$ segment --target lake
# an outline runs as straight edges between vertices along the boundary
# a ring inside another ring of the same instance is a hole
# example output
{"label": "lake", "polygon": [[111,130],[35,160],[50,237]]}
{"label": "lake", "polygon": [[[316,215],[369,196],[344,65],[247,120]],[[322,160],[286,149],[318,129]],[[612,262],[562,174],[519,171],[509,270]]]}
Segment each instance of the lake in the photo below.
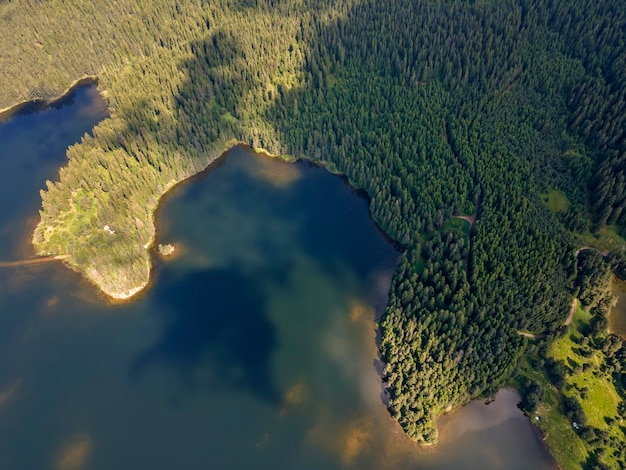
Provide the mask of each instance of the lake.
{"label": "lake", "polygon": [[[440,444],[424,450],[411,442],[389,416],[382,402],[375,319],[385,308],[389,283],[399,254],[370,220],[366,199],[346,185],[342,179],[305,162],[290,164],[258,156],[238,146],[193,181],[178,186],[166,197],[157,214],[158,243],[172,243],[177,249],[169,259],[156,256],[152,287],[135,301],[117,305],[106,302],[90,284],[58,263],[0,269],[0,469],[216,468],[305,469],[456,469],[460,468],[501,469],[553,468],[552,460],[534,428],[516,407],[518,394],[503,389],[489,406],[477,401],[439,420]],[[46,179],[54,179],[64,160],[64,149],[106,116],[106,109],[94,86],[77,89],[61,108],[15,117],[0,127],[0,163],[3,167],[0,191],[0,261],[11,261],[33,255],[28,240],[37,220],[39,193]]]}

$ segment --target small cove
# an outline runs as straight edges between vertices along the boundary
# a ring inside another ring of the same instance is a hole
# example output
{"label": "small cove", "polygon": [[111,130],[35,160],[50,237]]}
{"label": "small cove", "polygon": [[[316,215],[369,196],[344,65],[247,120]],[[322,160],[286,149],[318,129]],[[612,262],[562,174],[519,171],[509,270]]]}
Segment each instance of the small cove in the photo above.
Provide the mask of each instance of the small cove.
{"label": "small cove", "polygon": [[[136,301],[119,305],[101,303],[94,289],[75,274],[55,263],[0,270],[0,433],[0,468],[50,468],[76,458],[80,468],[298,468],[419,469],[488,468],[551,468],[551,460],[527,419],[516,409],[516,393],[503,390],[491,405],[476,402],[440,419],[441,443],[432,449],[420,449],[407,439],[388,415],[381,400],[382,387],[376,371],[375,315],[383,310],[397,255],[369,218],[367,203],[336,176],[305,162],[290,164],[255,155],[237,147],[193,183],[180,185],[169,194],[157,214],[159,243],[173,243],[177,248],[176,257],[159,261],[151,289]],[[28,255],[27,237],[39,204],[38,190],[46,179],[53,179],[64,160],[64,149],[107,114],[94,87],[77,88],[73,104],[42,113],[17,117],[0,127],[0,142],[5,143],[0,158],[4,170],[0,220],[1,260],[14,260]]]}

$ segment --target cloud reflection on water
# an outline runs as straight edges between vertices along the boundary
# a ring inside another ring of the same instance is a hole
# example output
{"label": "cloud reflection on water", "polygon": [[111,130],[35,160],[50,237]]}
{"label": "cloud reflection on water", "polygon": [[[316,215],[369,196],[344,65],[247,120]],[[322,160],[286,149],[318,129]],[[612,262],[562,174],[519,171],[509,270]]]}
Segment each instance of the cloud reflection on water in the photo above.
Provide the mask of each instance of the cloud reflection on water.
{"label": "cloud reflection on water", "polygon": [[90,456],[93,450],[93,443],[90,437],[85,434],[80,434],[74,437],[73,437],[71,441],[63,446],[60,450],[54,466],[54,470],[80,470],[86,468]]}
{"label": "cloud reflection on water", "polygon": [[19,387],[20,383],[21,383],[21,379],[16,379],[14,382],[3,390],[0,391],[0,408],[2,408],[13,396]]}
{"label": "cloud reflection on water", "polygon": [[170,271],[164,272],[159,279],[160,287],[151,300],[157,307],[153,310],[163,324],[163,331],[159,340],[138,355],[131,367],[131,375],[136,378],[153,366],[170,368],[179,377],[186,388],[191,389],[247,391],[263,400],[275,403],[279,402],[278,393],[272,380],[269,361],[277,343],[273,325],[266,317],[263,297],[255,287],[253,280],[243,277],[239,270],[232,268],[195,271],[180,276]]}

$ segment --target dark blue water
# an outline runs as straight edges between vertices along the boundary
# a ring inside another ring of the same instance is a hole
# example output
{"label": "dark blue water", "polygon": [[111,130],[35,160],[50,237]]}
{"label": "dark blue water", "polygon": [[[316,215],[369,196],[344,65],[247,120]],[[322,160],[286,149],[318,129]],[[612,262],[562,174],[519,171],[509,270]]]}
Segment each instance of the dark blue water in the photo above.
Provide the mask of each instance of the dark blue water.
{"label": "dark blue water", "polygon": [[98,93],[95,86],[78,88],[53,108],[46,111],[19,115],[0,125],[0,228],[0,259],[5,260],[15,256],[27,254],[30,248],[26,243],[31,236],[38,210],[41,204],[39,190],[45,188],[45,180],[57,180],[59,168],[66,163],[66,150],[69,145],[76,142],[96,124],[108,115],[106,105]]}
{"label": "dark blue water", "polygon": [[[107,305],[79,276],[54,263],[0,270],[0,469],[213,469],[550,468],[550,459],[529,424],[515,407],[516,395],[507,391],[492,405],[475,404],[442,420],[441,444],[432,450],[419,450],[390,418],[381,400],[382,386],[376,370],[375,314],[383,309],[397,254],[370,220],[366,203],[339,178],[306,163],[288,164],[253,155],[238,147],[194,182],[177,187],[165,200],[158,214],[158,243],[172,243],[177,249],[169,259],[155,256],[156,270],[153,287],[141,298],[125,305]],[[64,160],[52,148],[62,149],[90,129],[103,112],[92,89],[79,90],[71,107],[18,118],[0,127],[4,186],[0,186],[3,259],[18,259],[28,248],[29,229],[38,207],[38,190]]]}

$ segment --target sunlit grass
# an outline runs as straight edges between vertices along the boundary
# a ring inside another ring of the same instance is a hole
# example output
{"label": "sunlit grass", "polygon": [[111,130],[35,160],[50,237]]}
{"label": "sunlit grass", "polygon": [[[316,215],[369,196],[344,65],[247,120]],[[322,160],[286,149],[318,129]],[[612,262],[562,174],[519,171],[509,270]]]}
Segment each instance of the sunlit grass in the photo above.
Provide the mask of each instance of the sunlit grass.
{"label": "sunlit grass", "polygon": [[580,469],[588,454],[585,443],[578,437],[569,421],[561,412],[559,407],[560,395],[558,391],[548,380],[543,370],[532,367],[527,357],[520,366],[522,376],[529,378],[540,384],[543,390],[543,400],[534,413],[529,416],[532,422],[540,428],[551,452],[561,469],[568,470]]}
{"label": "sunlit grass", "polygon": [[601,251],[611,251],[620,249],[626,244],[626,240],[620,235],[616,226],[608,225],[610,226],[604,226],[595,233],[588,232],[579,236],[582,245],[587,246],[591,246]]}
{"label": "sunlit grass", "polygon": [[541,195],[541,197],[544,202],[553,212],[558,213],[564,212],[568,209],[569,205],[569,201],[566,195],[562,191],[556,190],[550,190],[549,192]]}
{"label": "sunlit grass", "polygon": [[[544,391],[541,403],[536,412],[531,416],[531,420],[541,428],[548,444],[559,465],[564,469],[580,468],[592,449],[587,443],[577,435],[571,423],[562,413],[559,406],[561,399],[567,396],[574,397],[578,399],[587,418],[588,425],[608,432],[622,443],[623,439],[618,425],[609,425],[607,420],[620,421],[617,410],[620,399],[610,375],[600,370],[604,359],[601,351],[594,350],[589,358],[581,355],[581,341],[585,327],[591,319],[591,314],[578,304],[574,318],[565,335],[554,341],[547,356],[556,360],[562,360],[572,371],[568,374],[562,391],[557,390],[549,381],[543,368],[531,367],[532,360],[539,357],[528,357],[521,365],[521,375],[539,383]],[[608,448],[604,460],[608,464],[618,465],[613,456],[612,449]]]}

